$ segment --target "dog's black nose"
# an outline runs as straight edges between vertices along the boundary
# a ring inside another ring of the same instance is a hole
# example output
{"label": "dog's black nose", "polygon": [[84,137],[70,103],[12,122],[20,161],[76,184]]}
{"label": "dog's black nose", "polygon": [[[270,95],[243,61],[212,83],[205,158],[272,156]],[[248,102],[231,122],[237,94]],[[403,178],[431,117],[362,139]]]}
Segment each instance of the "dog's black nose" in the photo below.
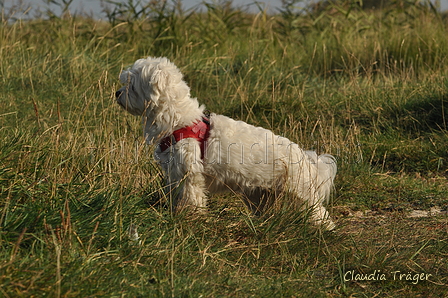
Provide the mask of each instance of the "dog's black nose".
{"label": "dog's black nose", "polygon": [[116,91],[115,96],[117,98],[119,98],[122,92],[123,91]]}

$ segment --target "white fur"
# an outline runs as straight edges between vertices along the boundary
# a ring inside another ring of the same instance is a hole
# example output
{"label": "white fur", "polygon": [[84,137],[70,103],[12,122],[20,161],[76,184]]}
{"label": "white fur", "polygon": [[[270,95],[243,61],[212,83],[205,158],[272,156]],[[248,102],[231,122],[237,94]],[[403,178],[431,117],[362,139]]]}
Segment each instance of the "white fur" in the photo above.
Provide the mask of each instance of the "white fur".
{"label": "white fur", "polygon": [[[288,199],[303,202],[307,208],[313,208],[313,220],[329,229],[333,229],[334,225],[322,203],[329,198],[337,168],[334,157],[327,154],[318,156],[315,152],[302,150],[297,144],[266,129],[253,126],[241,121],[236,121],[225,116],[212,114],[210,118],[210,134],[207,140],[205,156],[202,161],[199,142],[192,138],[183,139],[163,152],[157,147],[155,157],[162,167],[167,176],[167,183],[175,198],[173,204],[177,210],[187,206],[202,209],[206,207],[206,195],[228,190],[245,194],[249,206],[254,211],[263,211],[273,204],[269,197],[286,191]],[[116,93],[118,103],[130,113],[142,117],[145,139],[150,144],[158,143],[163,138],[171,135],[175,130],[189,126],[201,119],[204,113],[204,106],[200,106],[196,98],[191,98],[189,86],[182,80],[182,75],[178,68],[166,58],[149,58],[137,60],[133,66],[120,74],[120,80],[123,85]]]}

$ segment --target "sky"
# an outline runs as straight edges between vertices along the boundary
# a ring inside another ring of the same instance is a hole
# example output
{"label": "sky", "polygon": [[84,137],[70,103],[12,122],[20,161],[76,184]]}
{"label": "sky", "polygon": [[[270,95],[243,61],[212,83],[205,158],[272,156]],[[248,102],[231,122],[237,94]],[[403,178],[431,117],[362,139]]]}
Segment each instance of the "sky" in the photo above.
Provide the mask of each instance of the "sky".
{"label": "sky", "polygon": [[[0,0],[0,10],[3,6],[6,11],[14,5],[22,4],[22,11],[25,6],[25,8],[30,7],[31,9],[28,16],[35,16],[38,11],[44,11],[50,7],[56,15],[60,15],[60,10],[54,5],[45,4],[50,0]],[[101,0],[72,0],[70,7],[71,13],[86,13],[94,16],[98,18],[105,18],[105,14],[102,14],[103,6]],[[281,8],[281,0],[258,0],[258,2],[267,8],[268,12],[276,12],[277,8]],[[233,0],[234,5],[247,7],[251,10],[256,12],[258,9],[253,3],[257,0]],[[204,2],[213,2],[213,0],[182,0],[183,9],[190,9]],[[439,2],[441,10],[442,11],[448,10],[448,0],[432,0],[433,3]],[[62,0],[55,0],[61,4]],[[150,0],[142,0],[142,2],[146,2]],[[304,4],[311,1],[303,1]],[[120,0],[113,0],[118,2]],[[135,0],[136,3],[139,0]]]}

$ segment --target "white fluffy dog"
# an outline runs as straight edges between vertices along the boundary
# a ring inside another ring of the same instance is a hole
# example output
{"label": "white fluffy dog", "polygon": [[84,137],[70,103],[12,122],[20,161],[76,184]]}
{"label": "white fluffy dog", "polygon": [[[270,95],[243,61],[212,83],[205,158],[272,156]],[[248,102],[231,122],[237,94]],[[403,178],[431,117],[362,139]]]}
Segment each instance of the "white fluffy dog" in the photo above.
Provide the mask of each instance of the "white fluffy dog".
{"label": "white fluffy dog", "polygon": [[315,152],[302,150],[297,144],[268,130],[216,114],[204,115],[204,106],[199,105],[198,100],[190,96],[190,89],[183,80],[183,76],[178,68],[166,58],[149,58],[136,60],[134,65],[120,74],[120,81],[124,86],[116,92],[117,102],[132,115],[142,116],[144,135],[148,144],[158,144],[155,153],[155,158],[161,165],[167,177],[167,184],[173,197],[172,205],[176,211],[188,207],[201,210],[206,208],[206,195],[228,190],[243,194],[249,207],[255,212],[263,211],[272,206],[279,193],[287,193],[284,197],[290,200],[296,200],[307,208],[313,208],[312,220],[328,229],[333,229],[334,225],[322,203],[329,198],[337,168],[334,157],[327,155],[318,156]]}

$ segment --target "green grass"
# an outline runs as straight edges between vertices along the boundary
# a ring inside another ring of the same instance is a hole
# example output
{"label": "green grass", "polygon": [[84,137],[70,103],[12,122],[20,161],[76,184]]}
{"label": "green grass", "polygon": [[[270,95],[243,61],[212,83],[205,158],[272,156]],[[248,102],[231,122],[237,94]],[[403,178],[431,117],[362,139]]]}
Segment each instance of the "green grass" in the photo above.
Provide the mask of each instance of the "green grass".
{"label": "green grass", "polygon": [[[165,7],[151,2],[142,10],[133,12],[132,1],[110,13],[108,23],[83,17],[55,16],[47,20],[14,21],[4,14],[0,28],[0,282],[0,296],[9,297],[154,297],[445,297],[448,284],[447,248],[448,236],[446,213],[424,218],[409,218],[408,211],[434,208],[448,209],[448,134],[447,130],[448,84],[448,26],[446,17],[418,4],[408,3],[405,9],[393,6],[381,11],[362,11],[347,3],[300,15],[284,10],[278,15],[251,14],[225,6],[211,5],[202,13],[180,11],[169,2]],[[166,55],[181,68],[194,96],[211,111],[269,128],[294,140],[305,148],[336,155],[339,169],[334,199],[329,208],[339,227],[334,233],[323,233],[308,223],[306,214],[282,207],[272,216],[252,217],[235,195],[212,197],[209,214],[172,216],[164,204],[162,173],[152,158],[152,148],[144,145],[139,120],[128,115],[114,103],[120,69],[147,55]],[[352,269],[357,274],[385,273],[386,281],[343,280]],[[418,273],[432,274],[430,279],[416,282],[394,279],[394,271],[414,276]],[[141,243],[130,240],[128,230],[131,225],[137,225]]]}

